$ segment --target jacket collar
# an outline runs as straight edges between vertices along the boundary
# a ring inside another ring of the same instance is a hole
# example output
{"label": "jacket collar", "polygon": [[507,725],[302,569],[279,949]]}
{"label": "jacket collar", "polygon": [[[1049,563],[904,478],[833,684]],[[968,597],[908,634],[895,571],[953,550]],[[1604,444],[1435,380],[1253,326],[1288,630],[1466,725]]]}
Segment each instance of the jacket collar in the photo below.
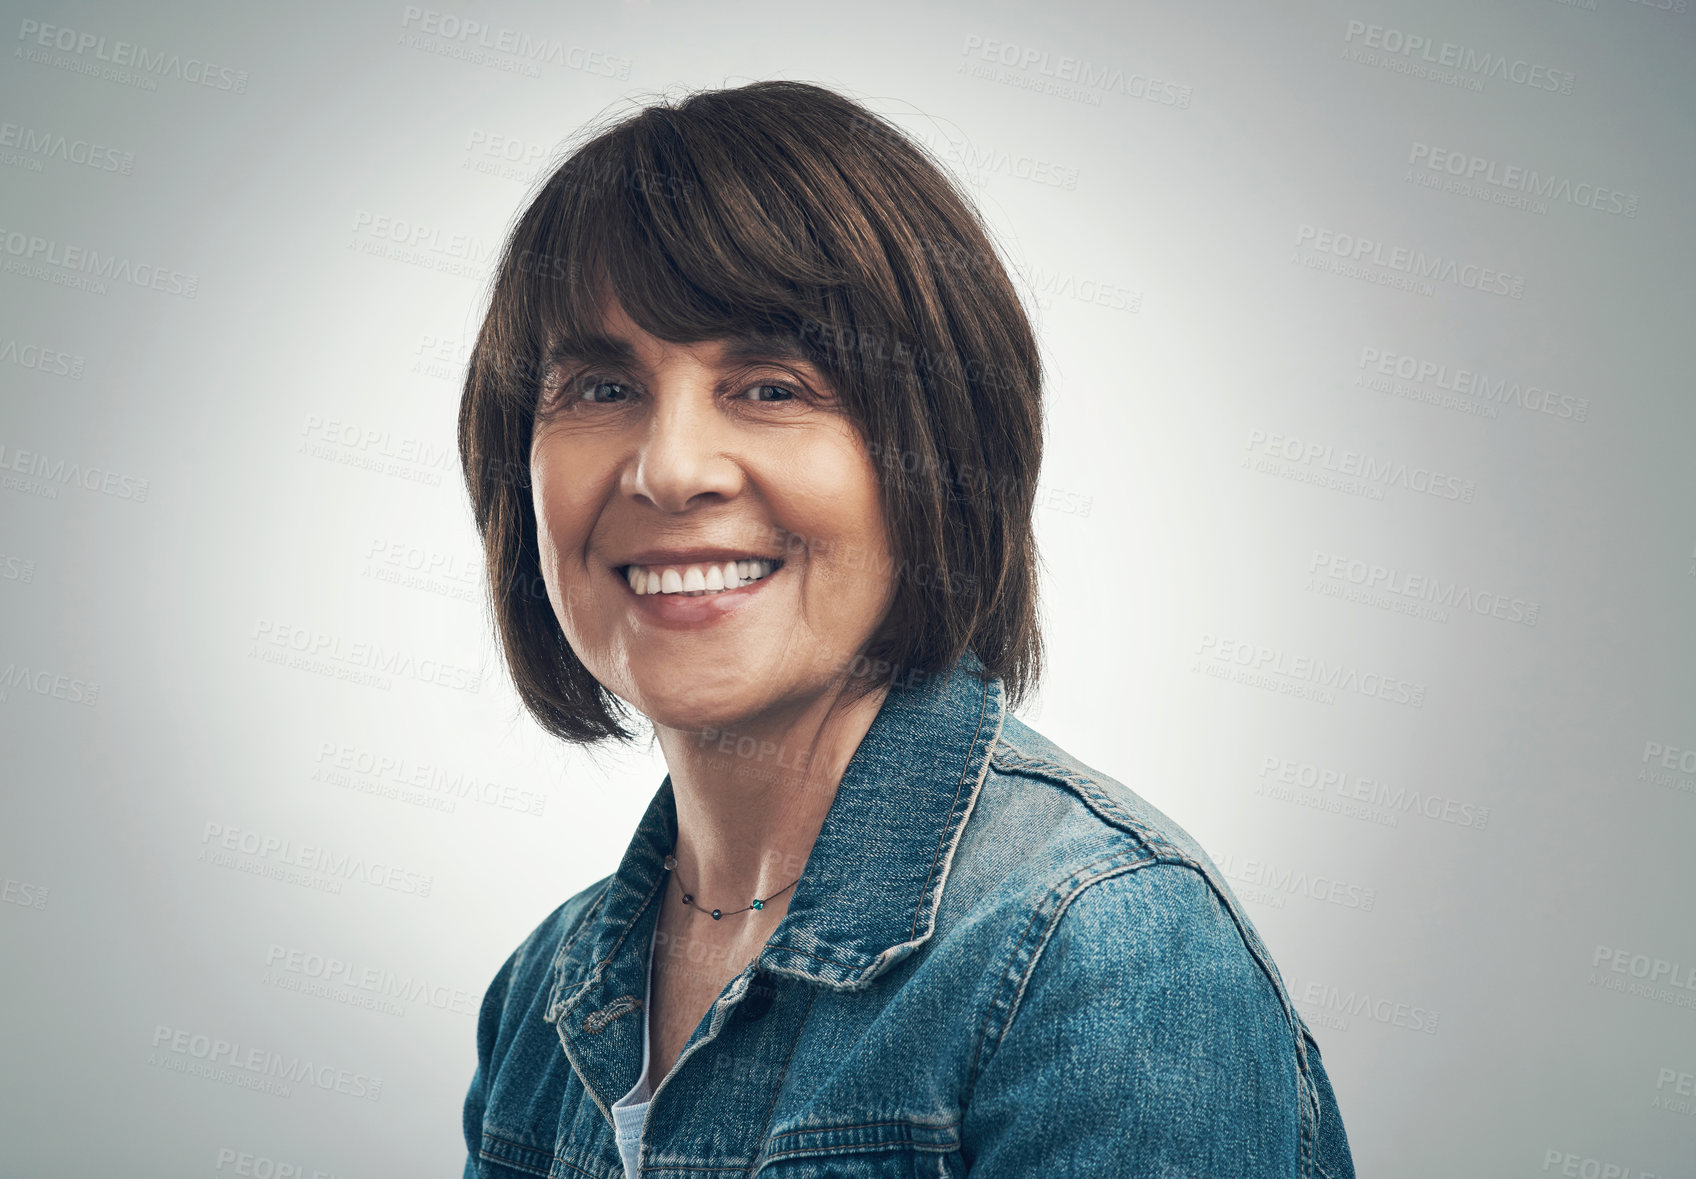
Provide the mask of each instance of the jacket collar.
{"label": "jacket collar", "polygon": [[[836,989],[857,990],[930,938],[953,855],[985,777],[1003,719],[1003,686],[968,649],[950,671],[913,684],[899,682],[891,688],[845,771],[786,911],[757,961],[763,969]],[[549,1014],[555,1020],[621,957],[616,973],[636,980],[664,878],[663,857],[675,843],[676,811],[669,773],[652,799],[621,862],[578,938],[560,947]]]}

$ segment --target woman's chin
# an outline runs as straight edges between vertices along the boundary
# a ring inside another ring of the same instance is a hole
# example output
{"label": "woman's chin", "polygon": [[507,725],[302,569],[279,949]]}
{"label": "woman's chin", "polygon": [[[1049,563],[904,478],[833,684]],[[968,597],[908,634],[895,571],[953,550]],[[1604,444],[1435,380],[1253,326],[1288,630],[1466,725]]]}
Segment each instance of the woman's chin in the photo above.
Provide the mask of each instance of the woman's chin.
{"label": "woman's chin", "polygon": [[745,679],[729,691],[721,692],[700,689],[679,691],[674,684],[656,685],[652,691],[639,690],[632,702],[654,725],[681,731],[733,731],[749,717],[761,711],[765,702]]}

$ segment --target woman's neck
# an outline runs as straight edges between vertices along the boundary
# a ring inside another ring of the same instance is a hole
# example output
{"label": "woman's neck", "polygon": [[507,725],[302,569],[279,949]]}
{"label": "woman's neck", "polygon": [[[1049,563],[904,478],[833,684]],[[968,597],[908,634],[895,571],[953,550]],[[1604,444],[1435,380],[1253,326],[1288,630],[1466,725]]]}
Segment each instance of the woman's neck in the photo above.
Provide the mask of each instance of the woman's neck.
{"label": "woman's neck", "polygon": [[766,899],[800,877],[847,765],[872,724],[888,691],[887,687],[862,700],[832,708],[833,697],[820,698],[784,716],[752,718],[735,728],[688,730],[655,728],[670,773],[677,815],[676,872],[701,909],[741,910],[755,898]]}

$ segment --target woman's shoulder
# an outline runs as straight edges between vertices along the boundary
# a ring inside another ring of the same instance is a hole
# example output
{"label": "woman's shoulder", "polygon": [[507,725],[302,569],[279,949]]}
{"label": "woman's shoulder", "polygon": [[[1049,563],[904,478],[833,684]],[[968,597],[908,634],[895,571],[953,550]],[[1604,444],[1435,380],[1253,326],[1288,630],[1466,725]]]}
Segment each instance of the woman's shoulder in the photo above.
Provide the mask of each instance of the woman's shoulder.
{"label": "woman's shoulder", "polygon": [[[995,908],[998,917],[1017,920],[1038,941],[1025,961],[1033,964],[1049,940],[1095,942],[1108,958],[1139,958],[1158,943],[1168,955],[1192,956],[1216,965],[1230,961],[1246,973],[1261,975],[1268,996],[1293,1024],[1295,1017],[1275,963],[1219,868],[1186,829],[1129,786],[1084,762],[1016,717],[1007,715],[991,753],[989,769],[962,843],[962,876],[971,882],[956,905]],[[1085,955],[1073,961],[1108,970],[1114,964]]]}
{"label": "woman's shoulder", "polygon": [[[1126,1109],[1142,1109],[1159,1123],[1124,1132],[1126,1140],[1154,1141],[1178,1124],[1229,1124],[1230,1136],[1277,1153],[1293,1140],[1313,1144],[1323,1168],[1299,1173],[1353,1176],[1345,1133],[1315,1039],[1295,1008],[1269,951],[1215,863],[1183,827],[1123,782],[1088,765],[1017,718],[1005,716],[954,867],[961,872],[952,928],[962,937],[996,937],[999,947],[973,959],[996,964],[981,1042],[979,1092],[988,1096],[970,1129],[982,1136],[1048,1087],[1064,1090],[1066,1078],[1053,1074],[1055,1028],[1067,1028],[1098,1049],[1104,1065],[1090,1074],[1099,1087],[1117,1084]],[[1213,1119],[1186,1105],[1183,1119],[1155,1110],[1150,1099],[1208,1100],[1226,1094]],[[1247,1091],[1264,1095],[1249,1120],[1238,1097]]]}
{"label": "woman's shoulder", "polygon": [[1132,844],[1160,859],[1212,864],[1210,859],[1184,827],[1120,780],[1089,765],[1010,713],[1005,717],[990,757],[991,772],[1003,794],[1015,793],[1037,781],[1058,792],[1070,805],[1058,809],[1051,838]]}

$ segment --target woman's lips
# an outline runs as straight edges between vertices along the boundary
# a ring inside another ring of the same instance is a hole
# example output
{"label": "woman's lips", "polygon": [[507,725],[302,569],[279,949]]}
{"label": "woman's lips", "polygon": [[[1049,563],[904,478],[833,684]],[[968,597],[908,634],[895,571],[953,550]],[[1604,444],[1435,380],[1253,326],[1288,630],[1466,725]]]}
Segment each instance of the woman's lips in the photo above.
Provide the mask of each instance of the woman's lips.
{"label": "woman's lips", "polygon": [[637,594],[629,584],[622,568],[610,569],[609,575],[617,579],[639,617],[658,626],[682,629],[705,627],[724,620],[748,608],[769,584],[786,575],[791,563],[786,560],[766,576],[733,589],[697,594],[675,593]]}

